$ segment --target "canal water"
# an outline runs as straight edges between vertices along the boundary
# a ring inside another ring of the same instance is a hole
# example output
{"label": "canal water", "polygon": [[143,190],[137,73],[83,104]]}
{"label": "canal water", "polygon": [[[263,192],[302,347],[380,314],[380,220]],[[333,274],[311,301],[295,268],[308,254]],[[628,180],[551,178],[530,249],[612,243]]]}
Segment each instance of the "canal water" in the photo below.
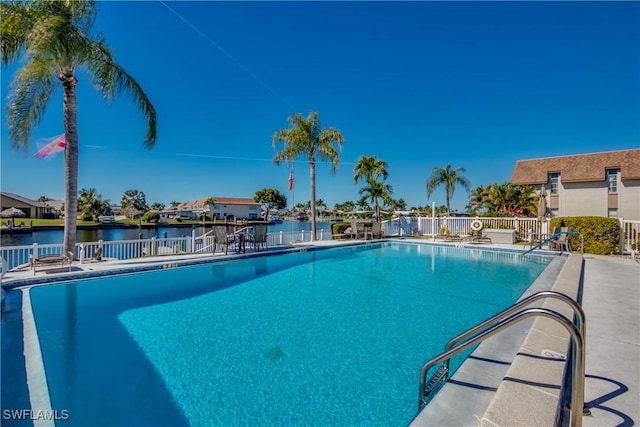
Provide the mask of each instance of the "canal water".
{"label": "canal water", "polygon": [[[204,227],[164,227],[160,226],[154,229],[129,228],[125,229],[117,228],[108,228],[93,230],[77,230],[77,242],[95,242],[100,240],[107,241],[128,240],[139,239],[141,234],[144,239],[156,237],[170,237],[190,236],[193,228],[197,236],[205,233]],[[35,231],[31,233],[11,234],[1,233],[1,246],[30,245],[34,243],[43,244],[57,244],[63,242],[63,229],[58,230]],[[281,231],[288,232],[311,231],[311,222],[285,221],[281,223],[268,225],[268,233],[275,233]],[[317,222],[317,228],[318,232],[322,229],[330,232],[331,222]],[[211,227],[207,227],[206,231],[210,231]]]}

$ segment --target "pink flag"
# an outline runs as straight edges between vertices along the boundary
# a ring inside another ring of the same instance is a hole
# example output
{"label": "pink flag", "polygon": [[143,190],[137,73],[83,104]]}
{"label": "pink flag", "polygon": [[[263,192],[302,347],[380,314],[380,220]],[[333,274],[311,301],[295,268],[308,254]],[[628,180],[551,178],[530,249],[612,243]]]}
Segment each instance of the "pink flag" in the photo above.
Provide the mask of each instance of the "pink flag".
{"label": "pink flag", "polygon": [[45,158],[50,156],[56,153],[63,151],[66,147],[65,134],[64,134],[48,139],[42,139],[38,140],[38,146],[43,147],[38,151],[33,155],[37,158]]}
{"label": "pink flag", "polygon": [[294,180],[293,171],[291,171],[288,180],[288,190],[291,191],[293,190]]}

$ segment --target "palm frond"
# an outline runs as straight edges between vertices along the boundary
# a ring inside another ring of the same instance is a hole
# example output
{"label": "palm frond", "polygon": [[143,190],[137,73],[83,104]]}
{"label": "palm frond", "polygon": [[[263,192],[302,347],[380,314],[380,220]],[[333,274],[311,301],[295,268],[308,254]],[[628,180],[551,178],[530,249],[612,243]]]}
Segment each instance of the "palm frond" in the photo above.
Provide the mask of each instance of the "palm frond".
{"label": "palm frond", "polygon": [[7,119],[13,147],[17,149],[22,146],[26,153],[28,149],[31,129],[40,122],[44,114],[46,107],[54,92],[57,81],[57,71],[46,58],[32,57],[18,72],[12,84],[8,103],[6,107],[8,117]]}
{"label": "palm frond", "polygon": [[35,21],[33,12],[28,1],[13,1],[9,2],[0,2],[0,35],[0,51],[2,55],[2,65],[6,67],[13,62],[18,59],[26,47],[28,35]]}
{"label": "palm frond", "polygon": [[144,141],[145,148],[152,148],[156,142],[157,134],[157,122],[156,111],[151,102],[139,83],[123,68],[115,62],[105,42],[101,38],[97,41],[87,41],[90,48],[86,51],[91,53],[86,57],[84,62],[91,77],[95,88],[100,91],[107,100],[111,102],[115,94],[121,92],[125,93],[132,97],[142,112],[147,122],[147,134]]}

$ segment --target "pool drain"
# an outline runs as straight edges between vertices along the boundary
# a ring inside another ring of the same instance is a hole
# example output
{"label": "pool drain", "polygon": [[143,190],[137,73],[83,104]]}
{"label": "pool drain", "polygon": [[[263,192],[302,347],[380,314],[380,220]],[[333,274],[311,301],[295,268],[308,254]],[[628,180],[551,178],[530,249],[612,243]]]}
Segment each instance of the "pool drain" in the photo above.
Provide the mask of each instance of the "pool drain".
{"label": "pool drain", "polygon": [[264,354],[265,357],[272,362],[275,362],[279,359],[284,356],[284,353],[280,348],[276,346],[266,351]]}

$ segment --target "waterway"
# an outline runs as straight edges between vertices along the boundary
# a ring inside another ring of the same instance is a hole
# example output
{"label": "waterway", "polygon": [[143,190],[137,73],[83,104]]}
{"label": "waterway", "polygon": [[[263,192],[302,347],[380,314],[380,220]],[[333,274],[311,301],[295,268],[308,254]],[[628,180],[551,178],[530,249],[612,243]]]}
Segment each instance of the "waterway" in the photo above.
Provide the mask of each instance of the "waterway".
{"label": "waterway", "polygon": [[[106,241],[129,240],[142,238],[163,237],[173,237],[190,236],[193,228],[198,236],[211,229],[200,226],[188,227],[167,227],[159,226],[153,229],[135,228],[120,228],[106,227],[101,229],[83,230],[77,230],[77,242],[95,242],[101,240]],[[57,244],[63,242],[63,229],[58,230],[34,231],[32,233],[14,234],[8,234],[2,233],[0,245],[2,246],[30,245],[34,243],[43,244]],[[281,231],[290,232],[311,231],[311,222],[286,221],[268,226],[268,233],[275,233]],[[317,231],[323,230],[330,232],[331,222],[317,222]]]}

